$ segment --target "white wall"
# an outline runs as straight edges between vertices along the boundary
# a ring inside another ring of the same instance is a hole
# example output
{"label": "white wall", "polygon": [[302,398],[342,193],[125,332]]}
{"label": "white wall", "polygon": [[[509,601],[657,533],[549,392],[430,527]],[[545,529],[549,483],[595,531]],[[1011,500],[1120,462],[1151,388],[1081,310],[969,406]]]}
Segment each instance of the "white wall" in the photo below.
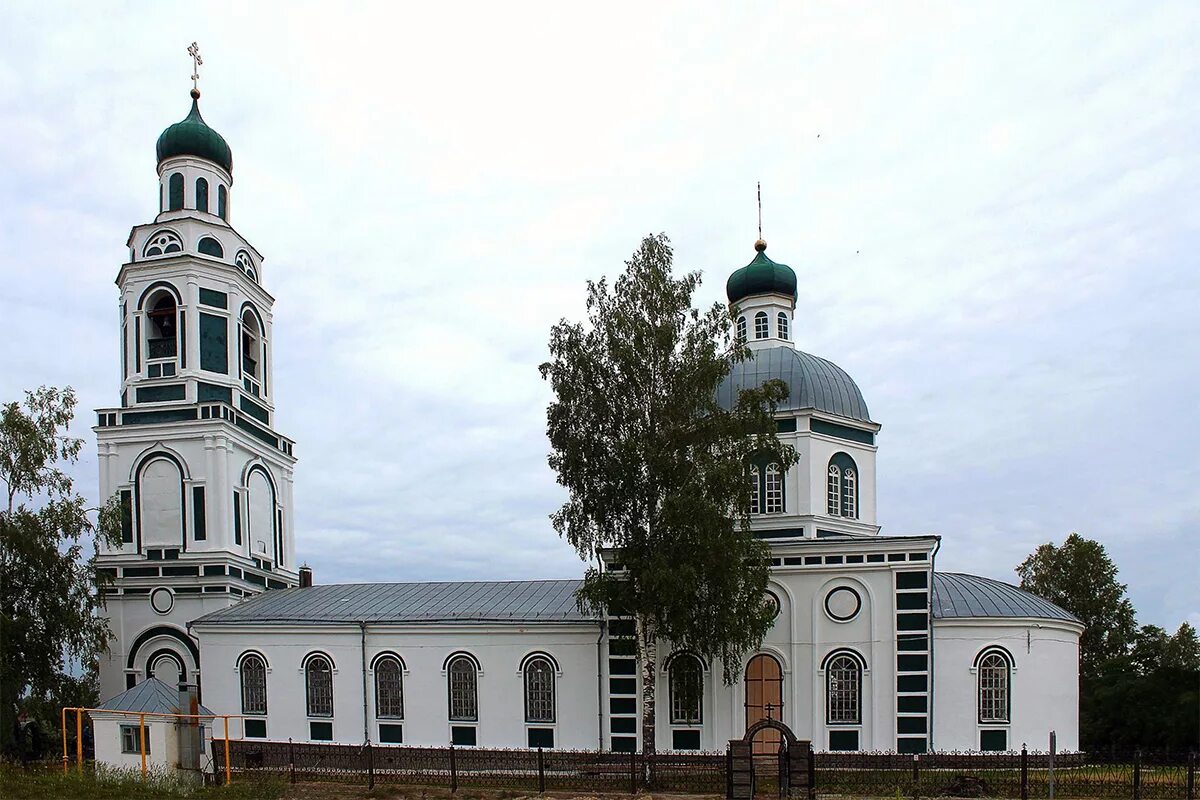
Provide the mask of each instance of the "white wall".
{"label": "white wall", "polygon": [[[1042,619],[949,619],[934,621],[934,746],[940,750],[978,750],[980,729],[1007,728],[1009,748],[1018,751],[1023,743],[1036,750],[1048,750],[1049,731],[1056,731],[1059,751],[1078,750],[1079,713],[1078,702],[1079,625]],[[978,724],[977,677],[973,666],[980,651],[995,644],[1013,656],[1015,667],[1011,674],[1011,724],[1004,726]]]}
{"label": "white wall", "polygon": [[[376,655],[386,651],[398,654],[404,662],[404,744],[447,745],[450,741],[445,660],[454,652],[467,651],[481,663],[477,744],[484,747],[524,747],[526,743],[522,676],[518,670],[523,658],[534,650],[550,654],[560,667],[556,679],[556,719],[555,728],[555,747],[594,749],[598,745],[597,648],[598,624],[558,624],[524,625],[491,624],[368,626],[366,645],[369,737],[378,743],[378,720],[373,713],[374,675],[369,667]],[[334,741],[346,743],[363,742],[363,684],[361,632],[357,624],[309,626],[196,626],[204,657],[204,704],[216,713],[241,713],[238,658],[249,649],[261,653],[267,661],[267,739],[308,741],[310,718],[306,715],[304,674],[301,665],[306,655],[319,650],[334,661]]]}
{"label": "white wall", "polygon": [[[139,718],[132,715],[116,715],[99,712],[89,712],[93,722],[95,757],[97,762],[116,767],[141,769],[141,753],[122,753],[120,731],[122,725],[138,726]],[[147,767],[177,767],[178,759],[175,724],[162,718],[146,717],[146,724],[150,750],[146,758]]]}

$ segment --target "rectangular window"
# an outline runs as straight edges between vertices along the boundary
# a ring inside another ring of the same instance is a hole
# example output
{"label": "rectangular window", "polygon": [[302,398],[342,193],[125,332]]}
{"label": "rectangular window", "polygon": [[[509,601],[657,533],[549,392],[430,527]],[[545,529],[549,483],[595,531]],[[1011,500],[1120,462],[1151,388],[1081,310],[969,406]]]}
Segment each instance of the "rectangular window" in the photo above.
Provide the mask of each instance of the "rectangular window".
{"label": "rectangular window", "polygon": [[238,492],[234,491],[233,496],[234,537],[234,544],[240,546],[242,543],[242,535],[241,514],[240,497]]}
{"label": "rectangular window", "polygon": [[310,740],[317,741],[333,741],[333,722],[310,722]]}
{"label": "rectangular window", "polygon": [[[141,745],[141,740],[139,736],[139,726],[135,725],[120,725],[121,752],[127,754],[139,754],[142,752]],[[151,752],[151,743],[150,730],[148,726],[141,729],[144,736],[144,747],[147,754]]]}
{"label": "rectangular window", "polygon": [[545,748],[549,749],[554,747],[554,730],[549,728],[529,728],[527,731],[527,746],[530,748]]}
{"label": "rectangular window", "polygon": [[193,486],[193,531],[195,540],[200,541],[206,540],[206,517],[205,494],[205,487],[201,486]]}
{"label": "rectangular window", "polygon": [[1005,751],[1008,749],[1007,740],[1007,731],[1003,730],[985,730],[980,732],[980,750],[985,751]]}
{"label": "rectangular window", "polygon": [[630,753],[635,752],[637,748],[637,741],[636,737],[613,736],[611,739],[611,748],[613,752]]}
{"label": "rectangular window", "polygon": [[379,724],[379,742],[386,744],[403,744],[403,727],[401,724],[389,723]]}
{"label": "rectangular window", "polygon": [[451,726],[451,744],[458,746],[476,746],[477,742],[477,729],[473,726]]}
{"label": "rectangular window", "polygon": [[637,710],[635,698],[610,698],[610,714],[636,714]]}
{"label": "rectangular window", "polygon": [[750,499],[749,513],[754,514],[761,513],[762,508],[761,504],[760,489],[760,472],[758,466],[751,466],[749,473],[749,477],[751,490]]}
{"label": "rectangular window", "polygon": [[637,732],[638,718],[634,717],[621,717],[610,719],[610,730],[614,733],[623,733],[632,734]]}
{"label": "rectangular window", "polygon": [[928,587],[928,574],[925,570],[918,572],[896,572],[896,585],[898,589],[923,589]]}
{"label": "rectangular window", "polygon": [[133,526],[132,493],[130,490],[121,490],[120,495],[121,525],[122,543],[133,543]]}
{"label": "rectangular window", "polygon": [[266,738],[267,732],[266,720],[260,719],[246,719],[244,722],[244,734],[246,738]]}
{"label": "rectangular window", "polygon": [[696,751],[700,750],[700,731],[696,730],[676,730],[672,732],[672,749],[677,750],[681,750]]}
{"label": "rectangular window", "polygon": [[632,675],[636,674],[637,668],[637,662],[635,659],[621,658],[609,658],[609,667],[610,675]]}
{"label": "rectangular window", "polygon": [[610,678],[610,693],[614,695],[631,695],[636,694],[637,690],[636,686],[637,684],[636,679],[632,678]]}
{"label": "rectangular window", "polygon": [[224,317],[201,312],[199,316],[200,360],[200,366],[202,370],[224,374],[228,374],[228,323]]}
{"label": "rectangular window", "polygon": [[829,731],[829,749],[832,751],[857,751],[859,748],[859,735],[858,731],[846,730]]}

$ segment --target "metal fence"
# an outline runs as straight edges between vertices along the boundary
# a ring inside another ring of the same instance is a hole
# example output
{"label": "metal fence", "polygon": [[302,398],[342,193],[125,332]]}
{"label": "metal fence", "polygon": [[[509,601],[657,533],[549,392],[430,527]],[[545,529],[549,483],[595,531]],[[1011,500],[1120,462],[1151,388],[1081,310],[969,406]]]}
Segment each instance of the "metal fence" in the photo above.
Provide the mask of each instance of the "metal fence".
{"label": "metal fence", "polygon": [[[638,753],[626,753],[547,749],[496,749],[469,747],[421,747],[386,745],[350,745],[242,740],[229,740],[230,768],[235,780],[243,776],[269,776],[294,781],[323,780],[375,784],[432,785],[456,791],[461,788],[485,788],[536,791],[564,791],[634,793],[642,790],[696,794],[724,794],[726,790],[726,753],[661,753],[648,758]],[[218,775],[224,770],[224,741],[217,739],[213,748]]]}
{"label": "metal fence", "polygon": [[1049,753],[1023,750],[1019,753],[978,753],[942,752],[913,755],[879,752],[816,753],[814,770],[817,794],[909,798],[949,796],[958,797],[1036,798],[1111,798],[1115,800],[1196,800],[1196,753],[1135,751],[1131,753]]}
{"label": "metal fence", "polygon": [[[269,776],[292,781],[341,781],[370,785],[383,784],[439,786],[455,791],[463,788],[624,793],[652,792],[727,795],[728,752],[642,754],[554,749],[504,749],[278,742],[258,740],[229,740],[230,771],[235,781],[242,777]],[[816,796],[912,798],[936,797],[1047,798],[1109,798],[1113,800],[1196,800],[1197,753],[1169,752],[1046,753],[1023,750],[1019,753],[943,752],[912,755],[889,752],[815,752],[812,771]],[[218,775],[224,771],[224,741],[216,738],[212,751]],[[768,781],[759,788],[769,792]]]}

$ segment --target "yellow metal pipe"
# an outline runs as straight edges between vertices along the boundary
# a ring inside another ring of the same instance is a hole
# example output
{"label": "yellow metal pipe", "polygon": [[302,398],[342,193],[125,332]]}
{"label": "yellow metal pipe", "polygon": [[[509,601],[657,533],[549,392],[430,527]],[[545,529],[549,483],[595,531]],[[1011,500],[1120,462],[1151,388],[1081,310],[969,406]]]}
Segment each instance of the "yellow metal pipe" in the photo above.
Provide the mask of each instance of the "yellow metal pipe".
{"label": "yellow metal pipe", "polygon": [[76,709],[76,735],[77,739],[76,744],[77,766],[77,771],[82,773],[83,769],[83,753],[82,730],[82,709]]}
{"label": "yellow metal pipe", "polygon": [[68,751],[67,730],[67,709],[65,706],[61,711],[62,747],[63,773],[67,773],[69,769],[68,765],[69,761]]}
{"label": "yellow metal pipe", "polygon": [[145,726],[145,714],[139,714],[139,736],[141,763],[141,771],[143,780],[145,779],[147,771],[146,757]]}
{"label": "yellow metal pipe", "polygon": [[229,715],[224,716],[224,746],[225,768],[225,786],[230,785],[231,773],[229,754]]}

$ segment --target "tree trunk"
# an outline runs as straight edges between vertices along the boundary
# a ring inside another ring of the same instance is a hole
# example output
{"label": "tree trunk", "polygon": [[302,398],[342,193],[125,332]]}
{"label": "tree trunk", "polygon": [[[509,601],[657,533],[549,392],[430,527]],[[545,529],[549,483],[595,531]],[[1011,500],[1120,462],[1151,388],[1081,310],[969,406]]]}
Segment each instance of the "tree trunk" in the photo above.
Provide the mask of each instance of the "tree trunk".
{"label": "tree trunk", "polygon": [[657,660],[657,648],[656,633],[653,626],[638,620],[639,645],[642,661],[642,752],[644,756],[652,756],[656,749],[655,724],[656,716],[655,695]]}

